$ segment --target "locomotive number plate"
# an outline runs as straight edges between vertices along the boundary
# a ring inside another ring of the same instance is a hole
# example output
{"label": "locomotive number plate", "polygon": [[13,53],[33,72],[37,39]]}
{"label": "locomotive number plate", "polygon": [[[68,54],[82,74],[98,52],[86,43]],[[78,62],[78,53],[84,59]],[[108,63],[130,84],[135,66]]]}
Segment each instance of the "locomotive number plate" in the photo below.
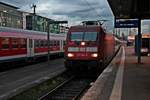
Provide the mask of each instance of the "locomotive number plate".
{"label": "locomotive number plate", "polygon": [[83,47],[79,49],[79,51],[84,52],[86,51],[86,48],[83,48]]}

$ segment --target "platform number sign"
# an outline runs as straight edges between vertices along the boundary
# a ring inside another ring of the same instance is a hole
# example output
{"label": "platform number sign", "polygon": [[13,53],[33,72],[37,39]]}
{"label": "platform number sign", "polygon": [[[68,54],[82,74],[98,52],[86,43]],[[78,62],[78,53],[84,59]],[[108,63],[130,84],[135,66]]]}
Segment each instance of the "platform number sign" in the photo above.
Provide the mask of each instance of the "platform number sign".
{"label": "platform number sign", "polygon": [[137,28],[138,26],[138,19],[115,19],[115,28]]}

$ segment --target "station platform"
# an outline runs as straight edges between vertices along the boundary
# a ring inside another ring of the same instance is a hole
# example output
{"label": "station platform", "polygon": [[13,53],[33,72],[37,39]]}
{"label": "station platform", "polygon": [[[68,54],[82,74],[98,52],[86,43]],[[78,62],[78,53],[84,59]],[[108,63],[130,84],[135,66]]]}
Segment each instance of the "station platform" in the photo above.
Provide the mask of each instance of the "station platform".
{"label": "station platform", "polygon": [[150,98],[150,57],[146,56],[142,56],[141,58],[141,62],[143,63],[139,64],[137,62],[137,56],[135,56],[134,51],[134,47],[125,47],[123,46],[120,50],[119,52],[109,65],[98,78],[95,83],[94,82],[91,88],[90,88],[82,98],[82,100],[149,100]]}

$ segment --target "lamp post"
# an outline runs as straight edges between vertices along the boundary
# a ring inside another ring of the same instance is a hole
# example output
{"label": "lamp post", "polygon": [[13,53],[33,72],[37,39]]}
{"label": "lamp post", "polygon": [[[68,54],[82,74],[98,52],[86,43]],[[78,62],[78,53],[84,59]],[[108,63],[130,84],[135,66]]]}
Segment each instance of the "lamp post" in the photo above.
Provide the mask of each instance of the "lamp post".
{"label": "lamp post", "polygon": [[50,36],[49,27],[50,25],[48,20],[47,31],[47,39],[48,51],[48,58],[47,58],[49,62],[50,58]]}
{"label": "lamp post", "polygon": [[49,32],[50,28],[50,24],[58,24],[62,23],[63,24],[67,24],[69,22],[67,21],[52,21],[48,20],[47,27],[47,35],[48,49],[48,54],[47,58],[49,62],[50,58],[50,30]]}
{"label": "lamp post", "polygon": [[139,18],[138,21],[138,56],[137,61],[138,59],[138,64],[142,63],[141,62],[141,18]]}

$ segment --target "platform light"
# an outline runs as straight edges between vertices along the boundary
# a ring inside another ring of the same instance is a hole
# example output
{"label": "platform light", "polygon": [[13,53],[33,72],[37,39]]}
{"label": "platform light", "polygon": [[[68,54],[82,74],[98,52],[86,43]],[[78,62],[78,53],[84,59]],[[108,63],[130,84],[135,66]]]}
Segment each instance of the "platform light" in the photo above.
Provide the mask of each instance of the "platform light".
{"label": "platform light", "polygon": [[148,52],[148,49],[146,48],[141,48],[141,52]]}
{"label": "platform light", "polygon": [[81,42],[81,45],[84,46],[85,44],[85,42]]}
{"label": "platform light", "polygon": [[73,57],[75,55],[71,53],[68,53],[67,56],[69,57]]}
{"label": "platform light", "polygon": [[91,56],[96,58],[97,56],[98,58],[98,54],[97,53],[93,53]]}

